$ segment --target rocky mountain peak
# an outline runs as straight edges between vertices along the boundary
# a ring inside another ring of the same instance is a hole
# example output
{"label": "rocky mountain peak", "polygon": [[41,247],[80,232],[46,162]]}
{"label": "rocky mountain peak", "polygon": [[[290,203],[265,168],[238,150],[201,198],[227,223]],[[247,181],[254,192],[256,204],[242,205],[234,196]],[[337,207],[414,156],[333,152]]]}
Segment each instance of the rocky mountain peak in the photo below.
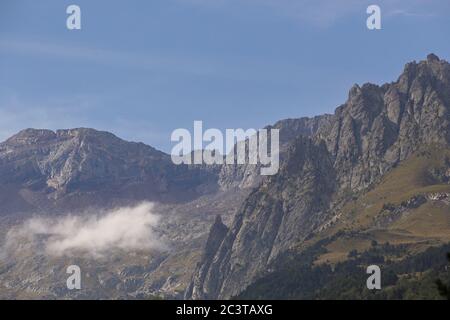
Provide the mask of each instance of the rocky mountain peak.
{"label": "rocky mountain peak", "polygon": [[439,57],[436,55],[432,53],[431,52],[428,56],[427,54],[427,62],[431,63],[433,62],[440,61]]}
{"label": "rocky mountain peak", "polygon": [[[197,276],[202,275],[204,281],[195,283],[190,297],[229,298],[238,293],[266,270],[271,260],[294,244],[318,230],[336,217],[339,204],[348,201],[350,195],[364,192],[377,183],[388,172],[415,152],[420,146],[434,144],[450,146],[450,65],[431,53],[424,61],[408,63],[397,81],[380,86],[373,84],[355,85],[350,89],[347,101],[335,110],[335,115],[320,121],[321,125],[307,126],[309,120],[284,122],[280,127],[293,135],[297,132],[306,130],[311,135],[290,142],[283,157],[278,175],[264,181],[250,195],[242,205],[221,245],[214,256],[198,268]],[[289,130],[295,124],[301,130]]]}
{"label": "rocky mountain peak", "polygon": [[128,143],[111,133],[88,128],[84,128],[64,129],[55,131],[44,129],[36,129],[30,128],[21,131],[0,144],[4,146],[17,149],[26,148],[26,149],[31,148],[41,149],[49,146],[55,143],[64,143],[70,141],[72,146],[79,145],[82,143],[89,143],[104,148],[112,147]]}
{"label": "rocky mountain peak", "polygon": [[72,129],[61,129],[56,131],[57,136],[62,137],[60,138],[71,137],[103,137],[113,139],[120,139],[110,132],[100,131],[90,128],[74,128]]}
{"label": "rocky mountain peak", "polygon": [[418,63],[414,61],[407,64],[406,65],[403,72],[400,76],[398,82],[401,92],[406,93],[419,87],[435,86],[440,84],[439,82],[450,83],[450,64],[446,61],[433,54],[429,54],[426,60],[418,62]]}
{"label": "rocky mountain peak", "polygon": [[[89,206],[93,198],[97,198],[97,205],[111,206],[118,202],[126,203],[143,200],[177,202],[203,194],[209,185],[217,182],[217,174],[213,171],[174,165],[168,155],[142,143],[128,142],[121,139],[111,133],[87,128],[55,130],[27,129],[22,131],[0,144],[0,177],[4,187],[11,191],[12,196],[4,199],[3,206],[5,212],[26,211],[34,211],[38,208],[48,210],[70,210]],[[78,200],[73,202],[69,199],[75,199],[75,194]]]}
{"label": "rocky mountain peak", "polygon": [[33,129],[29,128],[21,131],[8,139],[1,144],[7,144],[13,146],[27,145],[39,143],[44,143],[56,139],[57,137],[56,133],[50,130],[42,129]]}

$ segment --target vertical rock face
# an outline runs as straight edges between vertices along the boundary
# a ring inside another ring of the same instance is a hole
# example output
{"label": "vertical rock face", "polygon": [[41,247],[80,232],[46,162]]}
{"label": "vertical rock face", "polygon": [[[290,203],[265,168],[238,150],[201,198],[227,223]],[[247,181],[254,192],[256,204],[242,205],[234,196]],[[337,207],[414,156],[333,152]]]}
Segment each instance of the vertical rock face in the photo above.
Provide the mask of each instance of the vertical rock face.
{"label": "vertical rock face", "polygon": [[[238,212],[231,227],[214,255],[208,254],[208,259],[203,261],[195,274],[192,291],[197,293],[191,295],[187,294],[187,298],[213,299],[219,297],[229,297],[239,293],[239,289],[249,284],[268,262],[280,252],[288,248],[290,244],[307,236],[310,230],[318,226],[319,222],[323,222],[331,199],[329,198],[335,188],[335,175],[330,157],[323,142],[316,143],[307,137],[299,136],[287,151],[286,160],[280,170],[280,174],[267,179],[250,195]],[[195,280],[199,278],[203,278],[203,283]]]}
{"label": "vertical rock face", "polygon": [[[279,143],[280,153],[280,158],[283,159],[290,144],[299,136],[311,137],[317,132],[325,127],[329,126],[333,116],[331,115],[322,115],[311,118],[287,119],[279,121],[272,126],[265,127],[270,131],[272,129],[278,129],[280,139]],[[251,164],[241,165],[233,164],[235,165],[223,165],[219,175],[219,184],[223,190],[229,189],[234,187],[243,188],[252,188],[257,186],[261,181],[260,166]]]}
{"label": "vertical rock face", "polygon": [[450,71],[450,65],[445,61],[441,61],[434,55],[430,55],[426,61],[407,64],[403,73],[396,82],[379,87],[371,84],[366,84],[361,87],[355,85],[350,91],[348,101],[336,110],[334,119],[331,126],[318,132],[317,137],[325,141],[328,149],[334,159],[334,165],[340,172],[339,181],[342,186],[354,190],[362,190],[375,181],[394,165],[408,157],[419,145],[435,143],[444,144],[449,143]]}
{"label": "vertical rock face", "polygon": [[[431,53],[426,61],[408,63],[396,82],[379,86],[371,84],[356,85],[351,88],[347,102],[336,109],[334,116],[295,122],[278,123],[287,136],[303,135],[288,145],[286,154],[282,158],[282,165],[278,174],[263,181],[246,200],[236,216],[231,227],[214,256],[198,268],[205,275],[203,283],[192,283],[197,296],[187,294],[187,298],[228,298],[239,293],[265,271],[270,261],[280,253],[312,233],[328,219],[333,219],[336,204],[345,200],[348,194],[364,190],[377,181],[388,171],[423,145],[430,144],[449,145],[450,139],[449,113],[450,109],[450,65]],[[310,123],[310,126],[303,126],[298,123]]]}
{"label": "vertical rock face", "polygon": [[223,224],[220,216],[218,215],[213,225],[210,230],[209,236],[205,246],[204,252],[200,262],[197,267],[196,272],[196,276],[191,283],[187,289],[185,295],[187,297],[191,297],[194,299],[203,299],[207,297],[206,293],[196,290],[203,286],[210,265],[215,254],[222,242],[228,231],[228,228]]}

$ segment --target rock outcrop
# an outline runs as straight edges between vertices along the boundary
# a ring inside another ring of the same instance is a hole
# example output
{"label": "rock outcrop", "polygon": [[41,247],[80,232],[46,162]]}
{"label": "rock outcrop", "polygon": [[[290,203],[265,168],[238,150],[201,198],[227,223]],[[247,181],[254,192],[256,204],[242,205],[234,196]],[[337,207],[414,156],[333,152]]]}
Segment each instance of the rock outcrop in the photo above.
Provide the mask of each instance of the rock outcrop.
{"label": "rock outcrop", "polygon": [[220,216],[218,215],[213,225],[210,230],[209,236],[204,249],[203,255],[197,267],[196,276],[191,283],[187,289],[185,295],[187,297],[194,297],[194,299],[201,299],[205,297],[204,293],[195,291],[197,288],[202,287],[210,265],[212,261],[211,261],[222,242],[228,231],[228,228],[224,225]]}
{"label": "rock outcrop", "polygon": [[280,127],[287,126],[284,130],[294,136],[300,133],[304,136],[290,143],[278,175],[263,181],[250,195],[239,210],[230,229],[214,256],[196,271],[208,269],[204,283],[193,283],[195,295],[186,296],[190,298],[205,297],[210,299],[229,298],[237,294],[265,272],[271,259],[325,225],[325,221],[336,218],[337,208],[351,196],[366,190],[391,169],[407,158],[421,146],[433,144],[448,146],[450,141],[450,65],[431,53],[426,61],[408,63],[398,81],[380,86],[372,84],[354,85],[351,89],[346,103],[338,107],[332,116],[302,121],[312,125],[302,126],[297,123],[281,122]]}

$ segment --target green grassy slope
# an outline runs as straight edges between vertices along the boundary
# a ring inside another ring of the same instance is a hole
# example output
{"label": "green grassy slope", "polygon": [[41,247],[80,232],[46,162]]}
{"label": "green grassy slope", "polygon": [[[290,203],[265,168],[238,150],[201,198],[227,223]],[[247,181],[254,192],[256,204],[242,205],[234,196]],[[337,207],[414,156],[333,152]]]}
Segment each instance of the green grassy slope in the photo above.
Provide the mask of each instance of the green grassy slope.
{"label": "green grassy slope", "polygon": [[[428,146],[415,154],[385,175],[381,181],[364,194],[356,195],[343,207],[335,224],[313,237],[274,262],[273,269],[277,271],[265,275],[242,294],[239,298],[287,298],[328,299],[392,298],[397,299],[436,299],[440,297],[434,282],[438,277],[449,278],[446,268],[445,252],[450,250],[450,203],[450,150],[435,146]],[[367,276],[364,269],[372,263],[382,266],[384,281],[384,289],[375,293],[365,289]]]}

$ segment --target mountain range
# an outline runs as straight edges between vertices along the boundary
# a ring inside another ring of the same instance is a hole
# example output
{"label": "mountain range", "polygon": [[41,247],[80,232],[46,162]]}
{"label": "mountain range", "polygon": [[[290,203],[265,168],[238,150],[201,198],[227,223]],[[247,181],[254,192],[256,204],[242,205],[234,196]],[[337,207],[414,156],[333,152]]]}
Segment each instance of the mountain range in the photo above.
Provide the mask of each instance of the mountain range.
{"label": "mountain range", "polygon": [[[174,165],[168,155],[142,143],[126,142],[109,133],[86,128],[55,131],[30,129],[22,131],[0,144],[0,239],[5,245],[13,239],[20,248],[11,252],[4,244],[0,258],[0,298],[152,298],[156,297],[198,299],[263,298],[384,298],[388,295],[407,299],[413,290],[417,297],[436,298],[431,283],[444,273],[446,244],[450,242],[450,64],[431,53],[424,61],[408,63],[397,80],[380,86],[373,84],[355,85],[350,89],[347,101],[330,114],[307,118],[282,120],[266,128],[280,130],[280,171],[274,176],[262,177],[255,165]],[[28,239],[26,234],[11,238],[13,230],[34,216],[56,219],[70,215],[100,213],[126,207],[130,208],[142,202],[152,202],[160,220],[153,230],[160,240],[167,244],[168,250],[114,250],[101,258],[76,253],[55,257],[40,249],[47,239]],[[386,272],[386,290],[375,295],[366,290],[364,265],[379,263]],[[84,289],[74,293],[65,288],[65,266],[76,263],[84,271]]]}

